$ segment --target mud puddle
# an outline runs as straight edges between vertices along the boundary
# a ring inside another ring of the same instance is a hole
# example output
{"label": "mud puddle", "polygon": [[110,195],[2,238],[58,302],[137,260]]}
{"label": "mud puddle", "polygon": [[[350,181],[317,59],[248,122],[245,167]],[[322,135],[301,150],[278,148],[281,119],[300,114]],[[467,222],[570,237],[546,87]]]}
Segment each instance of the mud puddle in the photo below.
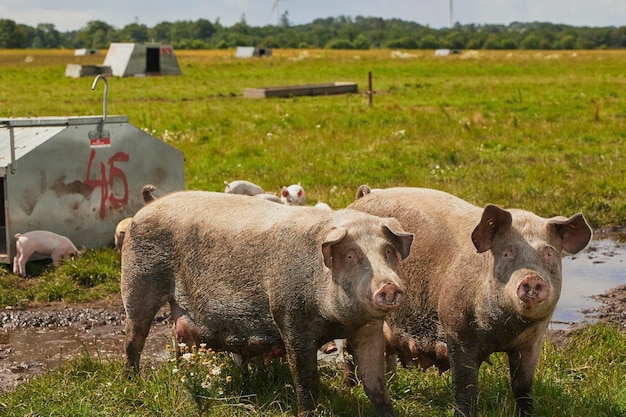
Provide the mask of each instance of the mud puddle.
{"label": "mud puddle", "polygon": [[600,308],[602,303],[597,295],[604,294],[613,288],[622,285],[626,285],[626,235],[595,238],[584,251],[563,259],[563,282],[561,295],[552,319],[551,329],[565,329],[572,325],[585,321],[593,322],[595,318],[594,311]]}
{"label": "mud puddle", "polygon": [[[0,312],[0,391],[10,389],[32,376],[54,368],[77,356],[86,354],[99,359],[124,359],[124,311],[120,300],[81,305],[53,304],[25,310],[15,309],[6,309]],[[171,340],[172,328],[168,320],[169,314],[165,308],[158,313],[148,338],[142,359],[146,361],[156,360],[161,361],[170,357],[166,347]]]}
{"label": "mud puddle", "polygon": [[[124,359],[124,322],[125,316],[121,300],[112,300],[82,305],[68,304],[57,304],[24,309],[10,309],[0,310],[0,391],[10,389],[32,376],[54,368],[79,355],[87,353],[96,358]],[[626,235],[596,237],[583,252],[563,259],[563,285],[561,297],[550,326],[550,330],[566,330],[575,324],[585,321],[594,321],[597,316],[610,317],[626,326],[626,286],[605,296],[612,288],[626,285]],[[152,360],[159,361],[170,357],[166,347],[170,341],[172,330],[167,306],[158,313],[147,341],[142,363],[145,369],[146,362]],[[602,304],[610,304],[612,311],[602,310]]]}

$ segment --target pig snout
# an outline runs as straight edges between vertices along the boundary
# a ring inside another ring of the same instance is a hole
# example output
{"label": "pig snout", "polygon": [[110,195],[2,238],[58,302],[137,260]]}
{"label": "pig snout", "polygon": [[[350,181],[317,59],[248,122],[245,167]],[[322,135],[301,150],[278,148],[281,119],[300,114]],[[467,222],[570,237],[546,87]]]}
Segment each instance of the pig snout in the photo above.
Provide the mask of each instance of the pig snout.
{"label": "pig snout", "polygon": [[517,288],[517,295],[527,309],[531,309],[539,304],[548,298],[550,291],[549,286],[545,280],[536,274],[532,274],[523,278]]}
{"label": "pig snout", "polygon": [[395,308],[399,306],[404,294],[404,290],[394,283],[386,283],[378,290],[374,296],[374,301],[377,306],[382,309],[387,310]]}

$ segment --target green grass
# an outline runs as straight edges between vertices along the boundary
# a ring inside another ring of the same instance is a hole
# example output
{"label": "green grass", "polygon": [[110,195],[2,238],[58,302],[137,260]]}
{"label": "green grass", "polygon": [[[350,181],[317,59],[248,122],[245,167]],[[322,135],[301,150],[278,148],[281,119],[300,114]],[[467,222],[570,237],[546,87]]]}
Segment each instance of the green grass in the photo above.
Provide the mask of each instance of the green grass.
{"label": "green grass", "polygon": [[[499,51],[438,58],[423,50],[410,59],[392,59],[390,51],[275,51],[271,59],[236,60],[233,51],[178,51],[182,77],[109,78],[109,115],[126,114],[131,122],[184,152],[186,188],[223,191],[223,180],[248,179],[275,193],[284,185],[302,182],[311,204],[321,200],[338,209],[350,204],[360,183],[374,187],[407,186],[431,187],[447,191],[480,206],[490,203],[531,210],[545,217],[583,212],[593,226],[626,226],[626,51],[556,52]],[[128,380],[121,376],[122,362],[84,356],[28,382],[0,399],[1,415],[135,415],[220,416],[243,415],[278,416],[294,414],[295,400],[286,364],[275,364],[266,372],[227,388],[223,397],[211,403],[201,388],[181,381],[181,372],[173,373],[174,362],[145,366],[140,377]],[[584,329],[563,348],[546,342],[535,385],[537,416],[626,416],[626,337],[610,326],[595,325]],[[102,64],[103,57],[74,57],[71,51],[27,51],[0,51],[0,117],[28,117],[102,114],[102,85],[91,91],[92,78],[76,79],[63,77],[66,63]],[[0,265],[0,305],[20,306],[49,301],[87,301],[119,294],[119,256],[109,248],[88,251],[80,258],[55,268],[44,262],[28,263],[29,279],[19,278]],[[388,381],[398,415],[451,416],[452,398],[449,376],[401,369]],[[361,388],[343,388],[339,371],[324,367],[320,415],[370,416],[374,413]],[[492,355],[493,366],[482,366],[480,378],[480,416],[510,416],[513,407],[504,355]],[[332,82],[357,81],[361,94],[353,95],[256,100],[242,98],[243,88]],[[372,108],[365,97],[368,70],[372,72],[375,92]],[[234,365],[224,357],[225,366],[236,376]]]}
{"label": "green grass", "polygon": [[[524,208],[545,216],[583,212],[593,226],[626,225],[626,76],[623,71],[626,51],[560,52],[509,51],[471,52],[451,57],[434,57],[431,51],[419,51],[413,59],[393,59],[390,51],[307,51],[277,51],[271,59],[235,59],[233,51],[178,51],[182,77],[110,78],[109,114],[126,114],[131,123],[156,135],[184,152],[187,188],[223,191],[223,180],[248,179],[275,193],[284,185],[301,181],[312,202],[323,200],[336,208],[349,205],[359,184],[367,183],[378,188],[399,185],[432,187],[448,191],[481,206],[490,203]],[[102,113],[102,85],[91,91],[92,78],[75,79],[63,77],[66,62],[100,63],[102,57],[72,57],[71,52],[15,51],[0,60],[3,83],[0,99],[3,116],[91,115]],[[374,79],[374,106],[368,107],[365,94],[283,99],[243,99],[243,88],[341,81],[358,82],[361,93],[366,90],[368,70]],[[25,55],[35,55],[32,63],[24,64]]]}
{"label": "green grass", "polygon": [[30,278],[24,279],[8,271],[8,265],[0,266],[3,270],[0,274],[0,306],[25,306],[32,303],[44,303],[57,301],[74,302],[87,302],[119,294],[120,276],[120,261],[118,253],[112,248],[103,248],[96,250],[89,250],[77,259],[64,262],[55,268],[49,261],[40,261],[28,262],[26,267],[27,273]]}

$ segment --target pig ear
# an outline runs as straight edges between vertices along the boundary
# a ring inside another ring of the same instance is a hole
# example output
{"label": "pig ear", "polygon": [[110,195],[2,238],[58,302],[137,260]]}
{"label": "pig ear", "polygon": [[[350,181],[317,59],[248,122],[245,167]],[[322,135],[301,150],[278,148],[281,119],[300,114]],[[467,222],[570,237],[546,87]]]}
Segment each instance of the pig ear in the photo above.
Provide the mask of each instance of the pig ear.
{"label": "pig ear", "polygon": [[359,186],[359,187],[356,194],[355,201],[358,200],[364,196],[371,193],[371,189],[368,184],[363,184]]}
{"label": "pig ear", "polygon": [[347,234],[348,230],[343,227],[333,227],[326,235],[325,240],[322,245],[322,251],[324,259],[324,264],[330,269],[332,265],[332,260],[331,251],[332,245],[342,240]]}
{"label": "pig ear", "polygon": [[409,256],[411,247],[414,237],[412,233],[405,232],[398,221],[394,219],[387,219],[383,224],[383,226],[387,232],[386,234],[392,237],[394,246],[399,253],[404,260]]}
{"label": "pig ear", "polygon": [[561,238],[564,250],[571,254],[574,254],[585,248],[592,236],[592,231],[581,212],[567,219],[552,219],[548,221],[549,226],[553,227]]}
{"label": "pig ear", "polygon": [[482,253],[492,248],[493,239],[498,232],[503,231],[509,228],[512,222],[512,216],[508,211],[501,209],[494,205],[487,205],[484,210],[480,222],[476,227],[471,235],[472,241],[478,252],[478,253]]}

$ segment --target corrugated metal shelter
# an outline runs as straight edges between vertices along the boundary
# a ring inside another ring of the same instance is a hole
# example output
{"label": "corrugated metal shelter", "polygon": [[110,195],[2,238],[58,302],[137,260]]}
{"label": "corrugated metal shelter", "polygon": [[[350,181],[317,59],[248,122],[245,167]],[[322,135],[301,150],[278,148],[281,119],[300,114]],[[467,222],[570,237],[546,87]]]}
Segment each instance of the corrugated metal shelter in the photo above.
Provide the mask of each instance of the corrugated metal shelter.
{"label": "corrugated metal shelter", "polygon": [[127,116],[108,116],[103,116],[24,118],[0,119],[0,261],[4,263],[12,263],[15,252],[14,234],[34,230],[47,230],[67,236],[79,248],[97,248],[112,244],[116,224],[123,218],[131,216],[144,205],[141,190],[144,184],[150,183],[156,186],[156,196],[184,188],[184,160],[181,152],[129,123]]}
{"label": "corrugated metal shelter", "polygon": [[131,76],[158,75],[179,75],[182,73],[172,46],[155,43],[112,43],[109,48],[103,64],[104,67],[110,67],[113,75],[122,77]]}

